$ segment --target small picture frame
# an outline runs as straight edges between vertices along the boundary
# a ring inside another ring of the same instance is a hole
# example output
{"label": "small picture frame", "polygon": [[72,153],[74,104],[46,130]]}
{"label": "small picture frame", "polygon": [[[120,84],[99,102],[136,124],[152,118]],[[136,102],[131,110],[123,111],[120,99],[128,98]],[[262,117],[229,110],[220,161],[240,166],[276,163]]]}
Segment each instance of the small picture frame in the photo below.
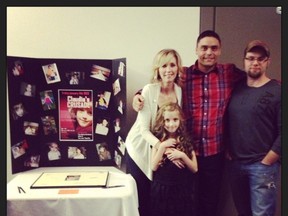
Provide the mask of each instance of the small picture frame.
{"label": "small picture frame", "polygon": [[44,74],[47,84],[56,83],[54,82],[59,82],[61,81],[59,73],[57,67],[56,63],[50,63],[52,64],[44,65],[42,67]]}

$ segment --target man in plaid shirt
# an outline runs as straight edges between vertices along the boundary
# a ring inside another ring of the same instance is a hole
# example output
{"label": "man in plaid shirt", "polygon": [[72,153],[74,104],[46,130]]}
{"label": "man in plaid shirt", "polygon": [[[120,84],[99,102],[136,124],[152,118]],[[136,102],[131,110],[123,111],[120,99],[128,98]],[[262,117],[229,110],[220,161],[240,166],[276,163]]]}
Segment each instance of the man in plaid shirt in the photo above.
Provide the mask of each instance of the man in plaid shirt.
{"label": "man in plaid shirt", "polygon": [[[225,120],[224,115],[235,83],[241,79],[246,77],[246,73],[239,69],[233,64],[217,64],[218,57],[221,55],[221,40],[218,34],[210,29],[201,33],[197,38],[196,51],[198,58],[194,65],[184,69],[183,73],[179,74],[183,95],[183,109],[185,113],[187,131],[193,137],[198,164],[198,169],[196,185],[197,197],[196,195],[197,212],[197,216],[216,216],[222,178],[222,172],[224,169],[224,124]],[[138,95],[133,98],[133,108],[137,111],[143,107],[142,97]]]}
{"label": "man in plaid shirt", "polygon": [[198,202],[197,215],[202,216],[216,216],[222,177],[222,172],[224,169],[224,144],[223,140],[224,126],[224,116],[231,94],[233,88],[236,82],[245,77],[245,73],[231,64],[218,64],[217,60],[221,53],[221,40],[218,34],[213,31],[208,30],[203,32],[198,36],[196,50],[198,58],[195,64],[187,68],[184,73],[180,76],[182,82],[183,94],[183,109],[186,115],[186,124],[187,130],[193,137],[198,164],[198,169],[196,189],[198,193],[196,201]]}

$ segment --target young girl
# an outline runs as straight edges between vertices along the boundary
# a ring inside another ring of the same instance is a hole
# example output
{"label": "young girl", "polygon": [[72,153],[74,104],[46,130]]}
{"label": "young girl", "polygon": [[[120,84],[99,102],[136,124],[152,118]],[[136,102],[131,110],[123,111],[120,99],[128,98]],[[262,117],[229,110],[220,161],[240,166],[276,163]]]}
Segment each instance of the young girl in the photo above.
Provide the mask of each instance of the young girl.
{"label": "young girl", "polygon": [[74,156],[73,154],[73,159],[85,159],[86,158],[85,153],[85,148],[81,147],[79,148],[77,147]]}
{"label": "young girl", "polygon": [[[183,115],[181,108],[177,103],[168,103],[161,106],[157,114],[155,125],[153,129],[153,134],[161,141],[160,145],[152,147],[152,160],[153,180],[151,188],[151,216],[194,216],[193,211],[194,207],[192,199],[193,195],[190,189],[192,185],[191,178],[198,170],[196,156],[193,149],[192,140],[186,134]],[[182,164],[182,168],[178,168],[177,163]]]}
{"label": "young girl", "polygon": [[24,95],[27,96],[31,96],[29,97],[33,96],[33,94],[32,89],[33,91],[32,86],[31,84],[27,84],[26,89],[25,87]]}
{"label": "young girl", "polygon": [[53,105],[54,103],[52,99],[47,91],[45,91],[43,100],[42,101],[42,105],[44,105],[44,109],[47,110],[47,109],[49,110],[53,108]]}
{"label": "young girl", "polygon": [[53,160],[57,160],[61,159],[61,152],[60,152],[58,144],[54,142],[50,142],[52,143],[49,143],[49,149],[50,149],[48,153],[48,158],[50,161]]}

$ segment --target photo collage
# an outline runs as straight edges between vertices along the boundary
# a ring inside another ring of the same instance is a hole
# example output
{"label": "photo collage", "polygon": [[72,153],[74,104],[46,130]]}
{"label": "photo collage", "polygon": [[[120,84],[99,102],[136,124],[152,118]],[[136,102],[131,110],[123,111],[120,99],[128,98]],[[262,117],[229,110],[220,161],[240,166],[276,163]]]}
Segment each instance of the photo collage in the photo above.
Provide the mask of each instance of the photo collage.
{"label": "photo collage", "polygon": [[9,102],[10,132],[12,163],[12,174],[38,167],[61,166],[116,166],[121,169],[125,151],[124,141],[128,132],[120,126],[125,125],[126,117],[126,58],[114,59],[50,59],[7,56],[8,98]]}

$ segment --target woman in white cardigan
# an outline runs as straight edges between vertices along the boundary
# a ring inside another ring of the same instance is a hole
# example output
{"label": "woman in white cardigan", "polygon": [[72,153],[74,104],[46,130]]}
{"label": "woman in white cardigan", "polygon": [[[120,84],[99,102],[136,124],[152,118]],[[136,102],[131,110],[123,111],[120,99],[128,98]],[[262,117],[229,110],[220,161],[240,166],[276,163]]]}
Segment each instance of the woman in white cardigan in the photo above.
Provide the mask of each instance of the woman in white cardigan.
{"label": "woman in white cardigan", "polygon": [[150,186],[152,178],[151,157],[151,151],[153,146],[161,144],[160,142],[150,131],[154,126],[158,108],[168,102],[178,103],[181,107],[182,103],[182,92],[180,87],[176,83],[181,69],[182,71],[182,61],[178,52],[172,49],[163,49],[157,53],[154,59],[153,66],[153,77],[151,83],[144,86],[141,93],[145,101],[143,109],[139,111],[135,122],[129,132],[125,141],[125,144],[127,152],[126,157],[127,173],[130,173],[134,178],[137,184],[139,203],[139,208],[140,216],[149,216],[149,200]]}

